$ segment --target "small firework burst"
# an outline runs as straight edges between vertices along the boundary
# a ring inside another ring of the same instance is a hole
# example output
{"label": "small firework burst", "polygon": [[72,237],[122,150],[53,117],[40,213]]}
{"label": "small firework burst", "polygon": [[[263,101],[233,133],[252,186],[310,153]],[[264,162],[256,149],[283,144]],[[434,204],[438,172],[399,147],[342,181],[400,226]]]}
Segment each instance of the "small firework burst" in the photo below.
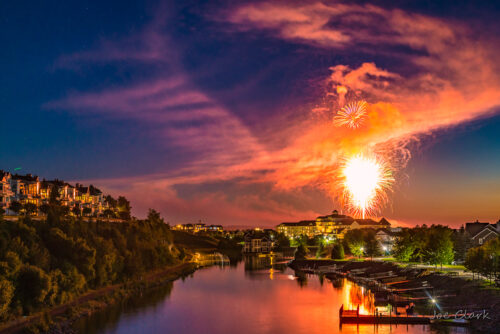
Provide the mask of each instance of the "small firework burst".
{"label": "small firework burst", "polygon": [[346,104],[342,109],[338,111],[336,116],[333,119],[334,124],[337,126],[346,126],[350,128],[355,129],[361,126],[366,115],[367,101],[357,101]]}
{"label": "small firework burst", "polygon": [[392,170],[388,163],[381,159],[376,157],[369,157],[359,154],[343,160],[337,174],[337,185],[340,191],[342,204],[347,210],[356,215],[365,218],[366,215],[373,215],[379,212],[382,206],[388,202],[388,193],[392,191],[392,186],[395,180],[393,176]]}

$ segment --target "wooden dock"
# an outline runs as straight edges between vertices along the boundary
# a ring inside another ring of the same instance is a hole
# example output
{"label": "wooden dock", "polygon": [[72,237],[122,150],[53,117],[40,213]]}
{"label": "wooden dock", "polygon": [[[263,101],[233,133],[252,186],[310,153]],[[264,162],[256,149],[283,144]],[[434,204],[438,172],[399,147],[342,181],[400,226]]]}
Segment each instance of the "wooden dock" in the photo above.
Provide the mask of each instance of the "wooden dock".
{"label": "wooden dock", "polygon": [[349,324],[430,324],[433,317],[424,315],[399,316],[385,315],[364,315],[359,313],[359,304],[356,310],[344,310],[344,306],[342,305],[339,311],[339,315],[340,323]]}

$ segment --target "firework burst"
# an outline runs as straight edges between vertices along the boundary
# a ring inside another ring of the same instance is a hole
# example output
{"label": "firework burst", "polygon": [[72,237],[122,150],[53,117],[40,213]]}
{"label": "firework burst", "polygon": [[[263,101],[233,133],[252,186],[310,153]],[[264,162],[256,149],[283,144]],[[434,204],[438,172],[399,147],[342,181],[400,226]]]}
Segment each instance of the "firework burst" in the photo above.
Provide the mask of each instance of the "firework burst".
{"label": "firework burst", "polygon": [[359,154],[343,160],[338,170],[337,181],[340,189],[342,205],[353,214],[365,218],[366,215],[374,215],[378,213],[383,205],[387,203],[388,199],[388,193],[392,191],[392,186],[395,180],[390,166],[384,160],[374,157],[369,157]]}
{"label": "firework burst", "polygon": [[346,104],[342,109],[338,111],[336,116],[334,116],[333,121],[336,126],[346,126],[350,128],[355,129],[361,126],[366,115],[367,101],[357,101]]}

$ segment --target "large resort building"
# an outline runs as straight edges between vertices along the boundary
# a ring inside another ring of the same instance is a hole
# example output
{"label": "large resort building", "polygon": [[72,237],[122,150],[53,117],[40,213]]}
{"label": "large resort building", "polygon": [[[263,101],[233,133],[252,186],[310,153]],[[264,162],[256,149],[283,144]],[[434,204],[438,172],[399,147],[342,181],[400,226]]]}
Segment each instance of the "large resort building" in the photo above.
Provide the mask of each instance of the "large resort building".
{"label": "large resort building", "polygon": [[335,209],[330,215],[320,216],[313,220],[307,220],[296,222],[286,222],[282,223],[277,226],[277,231],[289,237],[295,237],[303,235],[310,237],[318,235],[327,235],[342,239],[345,233],[349,230],[362,228],[385,229],[390,228],[390,224],[384,217],[378,222],[372,219],[359,219],[340,214]]}

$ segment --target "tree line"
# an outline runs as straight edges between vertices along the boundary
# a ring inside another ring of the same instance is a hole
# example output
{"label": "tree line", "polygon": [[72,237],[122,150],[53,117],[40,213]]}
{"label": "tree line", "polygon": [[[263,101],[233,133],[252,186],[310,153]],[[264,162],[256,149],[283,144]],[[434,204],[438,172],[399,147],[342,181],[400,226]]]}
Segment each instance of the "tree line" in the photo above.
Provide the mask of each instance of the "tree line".
{"label": "tree line", "polygon": [[171,232],[169,227],[155,210],[151,210],[146,220],[131,220],[123,222],[105,222],[98,220],[83,221],[81,218],[65,216],[63,207],[53,203],[49,208],[46,219],[42,221],[33,220],[28,216],[21,216],[17,221],[7,221],[0,216],[0,320],[31,314],[47,307],[64,303],[89,290],[133,279],[148,271],[179,262],[183,256],[174,246]]}
{"label": "tree line", "polygon": [[465,263],[466,268],[467,268],[474,273],[480,274],[490,279],[497,279],[500,274],[500,238],[496,238],[487,242],[481,246],[469,249],[466,256]]}
{"label": "tree line", "polygon": [[[394,243],[391,253],[398,261],[405,262],[423,262],[437,265],[450,264],[454,260],[457,246],[455,242],[456,238],[453,232],[450,228],[439,225],[434,225],[429,227],[425,226],[408,229],[404,229],[396,234]],[[333,242],[331,249],[330,256],[333,259],[343,259],[345,254],[357,257],[374,257],[384,255],[388,250],[382,249],[381,244],[376,237],[376,230],[372,229],[354,229],[346,232],[343,239],[339,239]],[[299,258],[304,258],[308,252],[307,246],[318,245],[316,257],[325,257],[325,250],[324,239],[321,237],[308,238],[303,236],[294,239],[294,243],[298,246],[297,254]],[[278,238],[279,241],[284,238]]]}
{"label": "tree line", "polygon": [[394,244],[393,255],[398,261],[405,262],[423,262],[435,265],[451,264],[455,258],[455,253],[454,234],[453,230],[448,227],[440,225],[433,225],[429,227],[425,226],[406,229],[399,233]]}

